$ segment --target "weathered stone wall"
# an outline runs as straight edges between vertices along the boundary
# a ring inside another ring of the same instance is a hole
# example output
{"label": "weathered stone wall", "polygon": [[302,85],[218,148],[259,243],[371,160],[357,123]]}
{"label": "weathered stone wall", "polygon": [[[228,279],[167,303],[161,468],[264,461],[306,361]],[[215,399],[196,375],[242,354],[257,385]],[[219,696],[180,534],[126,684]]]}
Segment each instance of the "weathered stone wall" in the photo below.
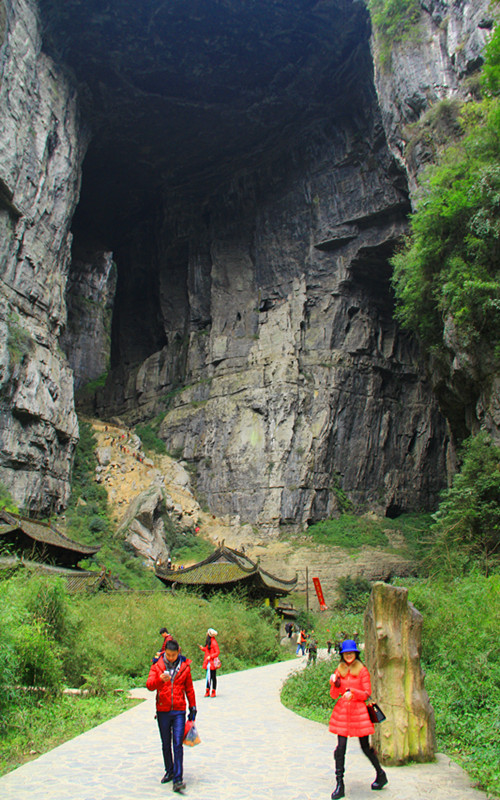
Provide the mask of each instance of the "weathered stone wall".
{"label": "weathered stone wall", "polygon": [[67,326],[61,337],[61,347],[66,352],[69,363],[75,375],[75,390],[98,378],[108,371],[110,362],[111,340],[111,321],[116,285],[116,272],[111,251],[93,248],[73,248],[71,266],[66,287],[67,307]]}
{"label": "weathered stone wall", "polygon": [[281,523],[303,523],[333,514],[347,497],[359,506],[369,505],[385,514],[433,505],[446,475],[446,429],[421,370],[417,345],[402,333],[393,319],[388,258],[405,227],[407,204],[404,180],[387,149],[372,94],[365,97],[364,112],[324,131],[309,132],[307,147],[300,141],[293,153],[232,184],[205,205],[206,225],[193,214],[164,224],[163,241],[171,242],[180,227],[185,244],[159,253],[157,271],[142,283],[144,292],[158,286],[156,303],[146,322],[160,319],[167,344],[124,374],[123,354],[140,343],[140,332],[129,345],[136,318],[141,316],[140,289],[133,291],[142,269],[127,270],[129,310],[118,294],[116,346],[123,350],[101,401],[103,414],[111,406],[130,420],[161,412],[165,396],[170,407],[160,432],[170,450],[197,464],[197,492],[215,512],[235,514],[273,530]]}
{"label": "weathered stone wall", "polygon": [[378,582],[374,584],[364,618],[365,636],[365,656],[372,683],[372,698],[380,705],[387,719],[375,727],[374,744],[383,764],[400,765],[411,761],[424,762],[433,760],[435,752],[435,736],[434,713],[424,686],[424,676],[420,664],[421,650],[422,616],[408,600],[408,589]]}
{"label": "weathered stone wall", "polygon": [[79,192],[80,169],[85,143],[81,134],[75,93],[60,70],[41,50],[41,41],[36,4],[30,0],[1,0],[0,31],[0,232],[0,478],[19,504],[38,511],[61,508],[69,496],[69,480],[73,451],[78,435],[77,419],[74,411],[72,374],[58,346],[58,338],[66,317],[64,294],[71,242],[69,228]]}

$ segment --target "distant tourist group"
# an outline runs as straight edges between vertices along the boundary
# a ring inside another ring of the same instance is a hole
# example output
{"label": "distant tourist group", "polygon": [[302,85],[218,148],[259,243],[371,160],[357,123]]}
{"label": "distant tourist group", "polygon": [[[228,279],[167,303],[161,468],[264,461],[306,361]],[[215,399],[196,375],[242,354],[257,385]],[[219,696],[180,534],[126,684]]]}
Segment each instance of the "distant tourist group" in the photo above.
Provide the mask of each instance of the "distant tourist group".
{"label": "distant tourist group", "polygon": [[[165,627],[159,630],[164,642],[153,658],[146,685],[149,690],[156,691],[156,718],[160,734],[165,772],[160,783],[172,783],[174,792],[182,792],[186,786],[183,777],[183,743],[189,744],[188,738],[193,739],[194,725],[197,714],[196,698],[191,673],[191,660],[182,654],[179,644]],[[368,738],[374,733],[374,725],[367,704],[371,694],[371,680],[369,671],[361,661],[360,652],[356,639],[344,638],[336,647],[340,659],[338,665],[330,677],[330,696],[336,701],[329,723],[329,730],[337,736],[337,745],[334,751],[336,785],[330,800],[339,800],[345,796],[344,774],[347,738],[358,737],[362,751],[375,769],[375,779],[371,785],[371,790],[381,790],[389,781]],[[221,667],[220,650],[217,640],[218,632],[213,628],[208,628],[204,645],[198,645],[203,654],[203,668],[206,672],[205,697],[215,698],[217,694],[217,670]],[[318,645],[314,632],[308,633],[302,628],[297,633],[297,653],[304,655],[307,647],[310,662],[316,660]],[[290,639],[294,632],[290,622],[284,627]],[[333,642],[329,638],[326,652],[331,653]]]}

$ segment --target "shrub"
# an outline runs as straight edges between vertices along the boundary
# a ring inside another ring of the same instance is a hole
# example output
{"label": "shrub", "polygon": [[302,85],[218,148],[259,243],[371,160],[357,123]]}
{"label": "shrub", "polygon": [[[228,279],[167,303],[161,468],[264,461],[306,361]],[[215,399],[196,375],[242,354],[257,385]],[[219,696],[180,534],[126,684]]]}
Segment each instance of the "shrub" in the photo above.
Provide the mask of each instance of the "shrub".
{"label": "shrub", "polygon": [[431,568],[434,572],[458,575],[476,568],[487,574],[500,564],[500,448],[494,445],[489,435],[483,432],[465,442],[461,453],[462,463],[460,471],[455,475],[452,487],[444,492],[438,511],[435,516],[436,523],[431,529],[436,538],[428,559]]}
{"label": "shrub", "polygon": [[420,32],[418,25],[422,11],[418,0],[366,0],[369,9],[372,22],[380,47],[380,58],[382,66],[389,67],[391,60],[391,51],[394,43],[412,39],[418,39]]}
{"label": "shrub", "polygon": [[166,414],[166,411],[154,417],[148,422],[136,425],[135,430],[140,439],[145,450],[160,454],[162,455],[167,453],[165,444],[158,434]]}
{"label": "shrub", "polygon": [[364,611],[367,604],[371,590],[371,584],[369,580],[359,576],[354,577],[347,575],[337,579],[337,588],[339,599],[338,606],[355,613]]}
{"label": "shrub", "polygon": [[8,489],[0,481],[0,509],[4,509],[8,512],[18,513],[19,511],[18,507],[16,506]]}

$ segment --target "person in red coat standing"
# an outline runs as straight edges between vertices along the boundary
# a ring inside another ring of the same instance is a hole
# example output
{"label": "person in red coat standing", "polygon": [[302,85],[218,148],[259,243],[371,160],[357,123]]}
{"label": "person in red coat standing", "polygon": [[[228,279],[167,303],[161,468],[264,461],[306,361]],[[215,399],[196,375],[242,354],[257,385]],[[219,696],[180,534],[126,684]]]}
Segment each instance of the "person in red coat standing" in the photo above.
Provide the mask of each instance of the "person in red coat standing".
{"label": "person in red coat standing", "polygon": [[366,702],[371,693],[371,683],[369,671],[360,660],[358,647],[355,641],[346,639],[340,647],[341,660],[337,668],[330,678],[330,694],[333,699],[339,698],[333,710],[328,728],[339,737],[334,753],[335,767],[337,783],[334,791],[331,795],[332,800],[337,800],[345,796],[344,775],[347,737],[357,736],[362,750],[376,770],[376,779],[371,785],[372,790],[380,790],[388,783],[387,776],[381,766],[375,751],[369,744],[369,735],[374,733],[374,726],[369,717]]}
{"label": "person in red coat standing", "polygon": [[162,745],[165,770],[161,783],[173,782],[173,790],[177,792],[182,791],[185,787],[183,780],[183,743],[185,723],[186,697],[189,704],[189,720],[193,721],[196,717],[196,700],[190,668],[191,661],[180,653],[178,644],[174,639],[166,640],[164,652],[156,662],[152,664],[146,684],[149,691],[156,691],[156,714]]}
{"label": "person in red coat standing", "polygon": [[217,670],[221,665],[219,656],[220,650],[216,639],[217,631],[210,627],[207,632],[206,642],[204,646],[198,645],[204,653],[203,669],[207,670],[206,687],[205,697],[210,696],[210,685],[212,688],[211,696],[216,697],[217,681]]}

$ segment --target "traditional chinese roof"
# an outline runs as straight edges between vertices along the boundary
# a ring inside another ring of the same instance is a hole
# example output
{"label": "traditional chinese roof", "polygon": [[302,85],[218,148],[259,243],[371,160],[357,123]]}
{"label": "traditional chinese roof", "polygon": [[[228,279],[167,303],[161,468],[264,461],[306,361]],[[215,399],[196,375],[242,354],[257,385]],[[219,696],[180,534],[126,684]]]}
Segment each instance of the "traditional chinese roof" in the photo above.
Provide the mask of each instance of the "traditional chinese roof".
{"label": "traditional chinese roof", "polygon": [[14,556],[0,557],[0,570],[8,571],[22,569],[51,576],[61,577],[65,579],[67,588],[70,593],[78,593],[84,591],[92,592],[101,589],[109,590],[114,588],[113,582],[109,575],[102,570],[98,571],[77,570],[61,567],[57,567],[40,562],[28,560]]}
{"label": "traditional chinese roof", "polygon": [[163,565],[157,566],[156,575],[166,586],[176,585],[190,587],[202,587],[208,590],[221,589],[230,589],[239,586],[244,586],[249,588],[251,592],[267,596],[272,595],[284,595],[293,590],[297,582],[297,576],[290,580],[284,580],[273,575],[262,569],[258,563],[254,562],[243,553],[221,545],[205,560],[184,569],[169,570]]}
{"label": "traditional chinese roof", "polygon": [[6,511],[3,508],[0,512],[0,545],[4,544],[7,549],[17,555],[30,553],[35,561],[49,562],[59,566],[75,566],[79,560],[90,557],[99,551],[100,546],[90,546],[75,542],[47,523],[32,520]]}

